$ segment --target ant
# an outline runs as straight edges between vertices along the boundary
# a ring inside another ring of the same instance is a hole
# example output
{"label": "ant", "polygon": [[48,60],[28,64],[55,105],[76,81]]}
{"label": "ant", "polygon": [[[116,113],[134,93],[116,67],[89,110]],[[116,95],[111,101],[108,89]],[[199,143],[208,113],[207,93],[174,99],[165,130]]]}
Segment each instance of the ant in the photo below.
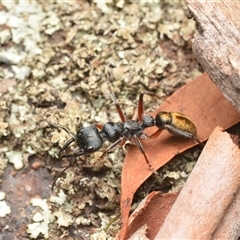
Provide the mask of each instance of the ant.
{"label": "ant", "polygon": [[[143,98],[144,94],[159,97],[152,93],[140,92],[137,110],[138,116],[137,120],[127,120],[114,94],[110,92],[113,101],[115,105],[121,120],[121,122],[108,122],[102,125],[101,124],[97,124],[82,128],[78,131],[76,135],[71,134],[65,127],[54,125],[48,122],[52,127],[61,128],[68,133],[71,137],[60,150],[59,155],[60,158],[71,158],[70,164],[59,173],[56,177],[52,185],[52,190],[57,180],[67,169],[75,164],[77,155],[78,156],[88,155],[97,151],[102,148],[104,141],[110,142],[110,145],[105,150],[100,157],[101,158],[108,152],[118,144],[123,145],[127,140],[136,145],[143,155],[147,164],[152,172],[157,175],[156,171],[148,160],[140,139],[154,139],[165,129],[173,134],[193,139],[202,145],[202,143],[197,139],[196,134],[197,132],[196,127],[192,121],[186,116],[180,113],[174,112],[159,112],[154,119],[152,116],[146,115],[144,117],[144,109]],[[62,154],[73,141],[77,143],[78,147],[72,154]],[[149,128],[155,126],[159,129],[150,136],[144,133],[144,129]]]}

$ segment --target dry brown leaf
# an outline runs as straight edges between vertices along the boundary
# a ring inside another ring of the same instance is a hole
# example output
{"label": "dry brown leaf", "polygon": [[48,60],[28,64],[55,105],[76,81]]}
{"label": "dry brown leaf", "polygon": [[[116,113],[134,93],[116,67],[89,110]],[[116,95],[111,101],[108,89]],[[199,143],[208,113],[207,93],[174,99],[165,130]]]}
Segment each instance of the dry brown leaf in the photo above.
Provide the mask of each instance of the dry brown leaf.
{"label": "dry brown leaf", "polygon": [[160,192],[152,192],[144,199],[138,207],[129,218],[129,222],[128,235],[125,237],[127,238],[137,231],[140,227],[147,225],[148,230],[146,235],[150,238],[148,239],[153,239],[156,235],[159,230],[176,199],[178,195],[178,193],[165,194],[161,194]]}
{"label": "dry brown leaf", "polygon": [[[223,96],[216,86],[212,82],[206,74],[204,74],[199,77],[174,93],[173,95],[169,97],[168,102],[164,102],[152,115],[155,116],[158,111],[175,111],[180,112],[188,116],[195,124],[198,130],[198,138],[202,141],[206,140],[216,126],[220,125],[224,129],[228,128],[236,123],[240,120],[240,115],[236,110]],[[121,212],[123,225],[118,237],[120,239],[124,239],[128,228],[128,218],[133,196],[136,191],[139,187],[152,173],[146,163],[144,158],[136,146],[131,146],[125,159],[123,167],[121,187],[122,191],[121,198]],[[176,155],[197,144],[194,141],[171,136],[168,132],[164,131],[157,139],[145,141],[143,143],[144,149],[154,168],[158,169],[170,160]],[[145,133],[150,134],[156,131],[156,128],[153,128]]]}
{"label": "dry brown leaf", "polygon": [[144,225],[142,226],[135,232],[134,233],[130,238],[127,239],[129,240],[133,240],[137,239],[146,240],[150,240],[148,239],[150,238],[146,237],[147,229],[147,225]]}

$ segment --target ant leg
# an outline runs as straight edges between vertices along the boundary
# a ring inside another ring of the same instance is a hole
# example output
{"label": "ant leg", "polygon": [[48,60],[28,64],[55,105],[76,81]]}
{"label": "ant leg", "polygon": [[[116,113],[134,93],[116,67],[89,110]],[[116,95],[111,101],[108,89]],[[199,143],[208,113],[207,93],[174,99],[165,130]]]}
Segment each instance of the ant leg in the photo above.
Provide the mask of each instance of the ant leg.
{"label": "ant leg", "polygon": [[76,151],[76,152],[71,154],[66,154],[59,157],[63,158],[67,158],[71,157],[75,156],[74,157],[83,155],[84,153],[81,149],[78,153],[77,150],[80,150],[78,149],[74,151]]}
{"label": "ant leg", "polygon": [[166,125],[165,128],[169,132],[174,135],[179,136],[186,137],[184,138],[189,138],[194,140],[202,146],[200,147],[204,147],[204,145],[195,135],[195,134],[185,131],[182,130],[174,127],[170,125]]}
{"label": "ant leg", "polygon": [[123,137],[120,138],[113,143],[108,146],[100,157],[100,160],[104,155],[105,157],[105,154],[113,148],[123,140]]}
{"label": "ant leg", "polygon": [[151,139],[155,139],[161,134],[164,129],[158,129],[158,130],[149,136],[147,136]]}
{"label": "ant leg", "polygon": [[144,92],[141,92],[139,96],[138,107],[137,106],[138,116],[138,120],[142,122],[143,120],[144,107],[143,100]]}
{"label": "ant leg", "polygon": [[126,120],[126,118],[117,100],[113,92],[110,92],[111,97],[114,103],[120,117],[122,122],[125,122]]}
{"label": "ant leg", "polygon": [[152,96],[157,98],[161,100],[162,98],[153,93],[147,92],[141,92],[139,96],[138,106],[137,109],[138,115],[138,119],[139,121],[143,121],[144,113],[144,109],[143,96],[146,95]]}
{"label": "ant leg", "polygon": [[156,171],[149,161],[146,155],[143,147],[141,142],[138,137],[134,137],[135,142],[137,146],[143,155],[145,159],[145,160],[149,167],[152,172],[156,175],[158,175]]}
{"label": "ant leg", "polygon": [[138,148],[143,155],[145,159],[145,160],[153,174],[154,174],[155,177],[158,182],[161,182],[161,178],[160,178],[158,173],[157,172],[151,164],[148,159],[146,155],[143,147],[141,143],[141,142],[138,137],[134,137],[135,142]]}
{"label": "ant leg", "polygon": [[200,141],[197,137],[193,136],[192,138],[198,143],[199,143],[202,148],[204,148],[205,144]]}
{"label": "ant leg", "polygon": [[194,140],[199,144],[200,144],[201,147],[204,147],[204,145],[197,137],[190,133],[182,131],[178,129],[174,128],[171,126],[166,126],[168,127],[158,129],[158,130],[149,136],[150,139],[154,139],[158,137],[164,129],[165,129],[172,134],[176,136],[178,135],[179,136],[186,137],[184,138],[189,138]]}

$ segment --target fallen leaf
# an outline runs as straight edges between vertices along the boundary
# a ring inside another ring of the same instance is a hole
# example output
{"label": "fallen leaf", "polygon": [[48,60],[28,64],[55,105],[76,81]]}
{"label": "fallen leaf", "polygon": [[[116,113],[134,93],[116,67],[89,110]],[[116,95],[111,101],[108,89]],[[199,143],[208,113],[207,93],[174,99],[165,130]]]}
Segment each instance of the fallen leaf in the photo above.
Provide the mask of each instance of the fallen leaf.
{"label": "fallen leaf", "polygon": [[[205,142],[215,127],[219,125],[225,129],[237,123],[240,119],[240,115],[232,105],[224,98],[222,94],[205,73],[177,91],[171,96],[155,111],[151,114],[154,116],[160,111],[175,111],[180,112],[188,116],[195,124],[198,130],[198,139]],[[130,146],[123,165],[121,187],[121,213],[123,226],[118,236],[119,239],[125,239],[128,226],[128,219],[133,197],[134,194],[139,187],[152,173],[143,156],[136,146]],[[161,135],[155,140],[142,141],[145,151],[153,167],[157,169],[164,165],[176,155],[188,149],[197,144],[197,143],[190,139],[185,139],[173,136],[166,131],[163,131]],[[154,127],[145,132],[151,134],[155,132],[156,128]]]}
{"label": "fallen leaf", "polygon": [[[128,237],[133,236],[133,232],[134,233],[141,227],[146,225],[148,229],[147,234],[149,238],[149,239],[153,239],[156,235],[159,230],[176,199],[179,193],[162,194],[159,192],[151,192],[139,205],[136,210],[132,213],[129,219],[129,224],[128,233],[126,237],[128,240]],[[161,209],[161,211],[155,210],[157,209]]]}
{"label": "fallen leaf", "polygon": [[210,137],[197,163],[169,213],[155,239],[237,239],[239,235],[240,225],[240,202],[238,201],[240,197],[240,161],[235,161],[240,159],[240,149],[234,142],[228,133],[224,132],[218,126]]}
{"label": "fallen leaf", "polygon": [[138,239],[145,240],[149,240],[148,236],[147,238],[146,235],[147,231],[147,227],[148,226],[144,225],[138,229],[128,240],[133,240]]}

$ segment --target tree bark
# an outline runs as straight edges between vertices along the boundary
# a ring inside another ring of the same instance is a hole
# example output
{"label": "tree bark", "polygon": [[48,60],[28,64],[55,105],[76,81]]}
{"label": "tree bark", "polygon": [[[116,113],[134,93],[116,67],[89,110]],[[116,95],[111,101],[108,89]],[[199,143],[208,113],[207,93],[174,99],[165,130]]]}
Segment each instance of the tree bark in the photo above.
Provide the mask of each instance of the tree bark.
{"label": "tree bark", "polygon": [[192,44],[193,51],[197,59],[215,84],[219,87],[223,94],[237,109],[240,113],[240,2],[235,0],[227,1],[222,0],[216,1],[207,1],[187,0],[187,4],[191,15],[195,21],[198,32],[197,36],[193,39]]}

